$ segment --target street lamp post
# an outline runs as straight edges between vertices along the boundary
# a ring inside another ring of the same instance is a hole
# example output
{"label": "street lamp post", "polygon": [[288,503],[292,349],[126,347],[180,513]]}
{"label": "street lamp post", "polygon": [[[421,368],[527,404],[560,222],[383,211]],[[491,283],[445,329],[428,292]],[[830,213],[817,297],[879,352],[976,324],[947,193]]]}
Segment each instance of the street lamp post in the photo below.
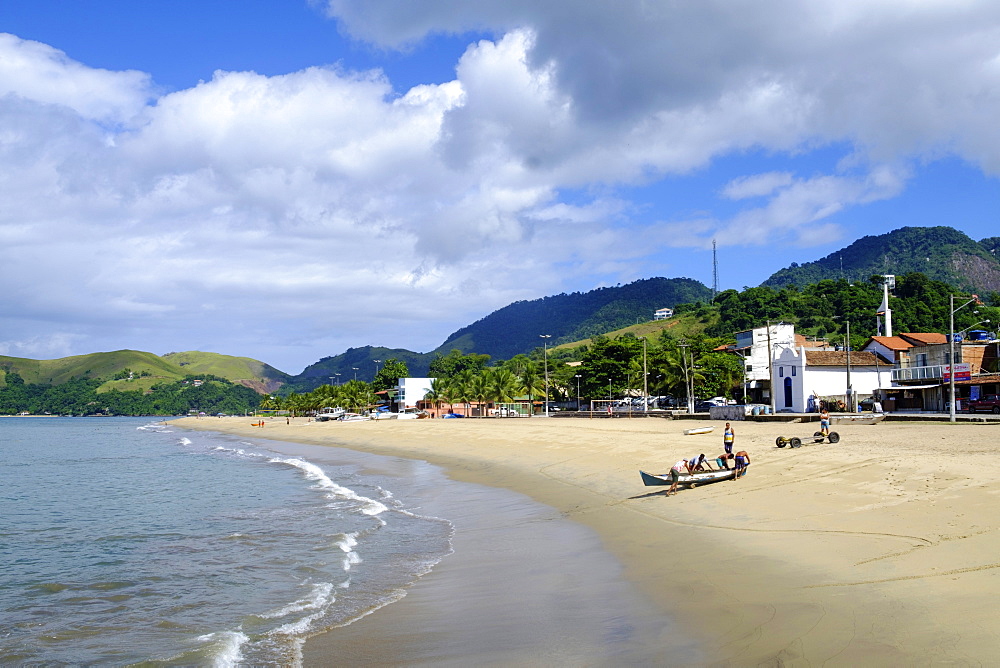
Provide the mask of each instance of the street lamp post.
{"label": "street lamp post", "polygon": [[[374,359],[373,361],[375,365],[375,377],[377,377],[379,370],[379,365],[382,361],[378,359]],[[373,381],[374,383],[374,378]]]}
{"label": "street lamp post", "polygon": [[851,382],[851,354],[850,331],[850,320],[846,319],[846,376],[847,408],[849,412],[854,412],[854,399],[853,390]]}
{"label": "street lamp post", "polygon": [[576,374],[575,377],[577,380],[578,391],[577,395],[578,399],[577,406],[577,412],[579,412],[581,408],[581,403],[580,382],[581,374]]}
{"label": "street lamp post", "polygon": [[648,383],[647,360],[647,341],[646,337],[642,337],[643,345],[643,412],[648,412]]}
{"label": "street lamp post", "polygon": [[955,387],[955,335],[954,314],[966,306],[979,300],[977,295],[973,295],[971,299],[967,301],[957,308],[954,305],[954,294],[949,294],[950,319],[949,336],[949,375],[950,397],[949,418],[951,422],[956,422]]}
{"label": "street lamp post", "polygon": [[339,377],[343,374],[339,373],[335,373],[336,381],[337,386],[339,386]]}
{"label": "street lamp post", "polygon": [[691,395],[689,383],[689,376],[687,362],[687,349],[690,344],[688,344],[683,340],[677,345],[681,348],[682,356],[682,362],[684,374],[687,413],[693,413],[693,408],[691,400]]}
{"label": "street lamp post", "polygon": [[357,367],[352,367],[352,368],[354,372],[354,380],[357,381],[357,371],[360,369]]}
{"label": "street lamp post", "polygon": [[551,335],[546,334],[538,336],[543,339],[544,378],[545,376],[545,395],[544,399],[545,403],[545,409],[544,413],[545,417],[549,417],[549,403],[548,398],[549,384],[549,380],[547,364],[547,339],[552,337]]}

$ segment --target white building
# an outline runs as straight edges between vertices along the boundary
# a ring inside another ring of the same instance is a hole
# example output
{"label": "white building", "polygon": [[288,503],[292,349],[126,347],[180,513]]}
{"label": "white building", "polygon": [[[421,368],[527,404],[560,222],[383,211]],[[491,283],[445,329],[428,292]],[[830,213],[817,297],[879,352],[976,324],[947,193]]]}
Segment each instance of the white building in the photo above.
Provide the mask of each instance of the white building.
{"label": "white building", "polygon": [[397,393],[396,399],[399,409],[408,408],[416,408],[418,401],[422,401],[431,388],[431,384],[434,378],[398,378]]}
{"label": "white building", "polygon": [[772,377],[774,390],[773,404],[776,411],[795,412],[811,412],[817,410],[816,399],[838,400],[848,404],[848,385],[854,397],[854,403],[873,394],[882,382],[888,383],[893,362],[870,352],[851,351],[849,362],[847,351],[833,349],[824,341],[809,342],[803,336],[795,334],[793,325],[784,323],[777,324],[736,333],[736,344],[733,350],[744,358],[747,393],[754,401],[771,402]]}
{"label": "white building", "polygon": [[892,368],[891,363],[870,352],[835,350],[808,350],[803,346],[786,346],[778,350],[772,362],[774,378],[775,410],[799,413],[819,410],[815,401],[819,399],[843,401],[845,405],[849,405],[849,391],[854,397],[853,404],[856,408],[858,401],[873,395],[883,381],[888,382]]}
{"label": "white building", "polygon": [[673,316],[674,312],[673,308],[661,308],[654,311],[654,321],[664,320],[668,319]]}

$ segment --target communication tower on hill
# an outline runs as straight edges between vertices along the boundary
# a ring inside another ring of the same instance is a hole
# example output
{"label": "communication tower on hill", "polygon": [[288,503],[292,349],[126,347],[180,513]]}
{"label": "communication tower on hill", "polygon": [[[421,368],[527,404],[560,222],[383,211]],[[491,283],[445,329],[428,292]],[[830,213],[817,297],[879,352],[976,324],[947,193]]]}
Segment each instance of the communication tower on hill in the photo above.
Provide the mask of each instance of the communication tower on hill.
{"label": "communication tower on hill", "polygon": [[716,241],[717,240],[713,239],[713,276],[712,295],[713,301],[718,292],[718,273],[717,258]]}

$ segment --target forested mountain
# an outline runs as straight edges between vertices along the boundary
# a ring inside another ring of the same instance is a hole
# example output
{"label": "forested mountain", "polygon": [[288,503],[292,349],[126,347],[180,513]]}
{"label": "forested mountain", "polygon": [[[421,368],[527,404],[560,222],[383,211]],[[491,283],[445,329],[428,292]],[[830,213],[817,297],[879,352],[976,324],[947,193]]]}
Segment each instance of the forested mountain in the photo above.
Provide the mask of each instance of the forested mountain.
{"label": "forested mountain", "polygon": [[761,284],[767,287],[780,287],[786,285],[805,286],[826,279],[846,279],[850,281],[864,281],[874,274],[891,274],[900,275],[918,272],[931,279],[944,282],[962,290],[982,293],[1000,291],[1000,264],[995,255],[1000,246],[1000,237],[993,237],[976,242],[963,233],[950,227],[935,227],[904,227],[882,235],[863,237],[843,249],[816,261],[792,265],[775,273]]}
{"label": "forested mountain", "polygon": [[364,346],[359,348],[350,348],[345,352],[335,356],[326,357],[309,366],[300,374],[291,379],[288,385],[282,389],[282,394],[292,391],[299,392],[307,392],[325,384],[343,384],[350,380],[372,381],[377,373],[377,367],[389,360],[395,359],[405,364],[411,377],[422,377],[426,376],[429,365],[434,356],[430,353],[419,353],[404,349],[391,349],[383,347]]}
{"label": "forested mountain", "polygon": [[528,352],[543,345],[539,335],[550,334],[549,345],[578,340],[605,333],[639,322],[651,320],[655,309],[674,306],[680,303],[711,300],[711,290],[696,280],[684,278],[649,278],[618,287],[602,288],[584,293],[561,294],[530,301],[515,302],[494,312],[482,319],[453,333],[435,352],[445,353],[453,349],[490,355],[496,359],[507,359],[517,354]]}
{"label": "forested mountain", "polygon": [[454,350],[488,355],[496,362],[542,347],[541,334],[550,334],[549,346],[602,334],[633,324],[652,320],[654,309],[674,306],[679,303],[709,301],[712,291],[693,279],[650,278],[621,286],[602,288],[584,293],[562,294],[529,301],[515,302],[450,335],[442,345],[428,353],[378,347],[352,348],[339,355],[325,358],[307,368],[290,382],[282,391],[308,392],[323,384],[347,381],[355,377],[369,382],[375,375],[378,360],[396,359],[406,364],[411,376],[425,377],[433,360]]}

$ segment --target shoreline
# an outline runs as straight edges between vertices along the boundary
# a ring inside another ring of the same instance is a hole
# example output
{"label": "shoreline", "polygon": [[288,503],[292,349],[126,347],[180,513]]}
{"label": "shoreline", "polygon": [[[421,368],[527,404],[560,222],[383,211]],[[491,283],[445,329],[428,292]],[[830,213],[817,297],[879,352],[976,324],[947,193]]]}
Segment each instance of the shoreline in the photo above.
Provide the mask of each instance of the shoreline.
{"label": "shoreline", "polygon": [[[774,436],[812,433],[810,425],[736,422],[736,448],[749,451],[754,464],[746,478],[686,490],[666,499],[663,487],[643,487],[637,469],[664,471],[677,459],[704,452],[712,458],[722,450],[720,434],[683,435],[690,421],[532,419],[379,421],[350,423],[273,420],[256,429],[244,418],[185,418],[171,421],[175,426],[284,441],[333,446],[426,461],[442,467],[451,478],[518,491],[593,529],[623,567],[624,577],[706,651],[706,663],[867,664],[939,663],[981,664],[990,662],[1000,648],[1000,614],[992,612],[994,598],[1000,591],[1000,521],[992,512],[1000,486],[990,478],[976,478],[974,465],[994,456],[989,441],[999,433],[990,423],[839,425],[841,444],[778,449]],[[378,613],[365,630],[377,638]],[[320,635],[307,641],[307,650],[323,643]],[[405,614],[405,597],[390,616]],[[722,421],[698,421],[721,427]]]}

